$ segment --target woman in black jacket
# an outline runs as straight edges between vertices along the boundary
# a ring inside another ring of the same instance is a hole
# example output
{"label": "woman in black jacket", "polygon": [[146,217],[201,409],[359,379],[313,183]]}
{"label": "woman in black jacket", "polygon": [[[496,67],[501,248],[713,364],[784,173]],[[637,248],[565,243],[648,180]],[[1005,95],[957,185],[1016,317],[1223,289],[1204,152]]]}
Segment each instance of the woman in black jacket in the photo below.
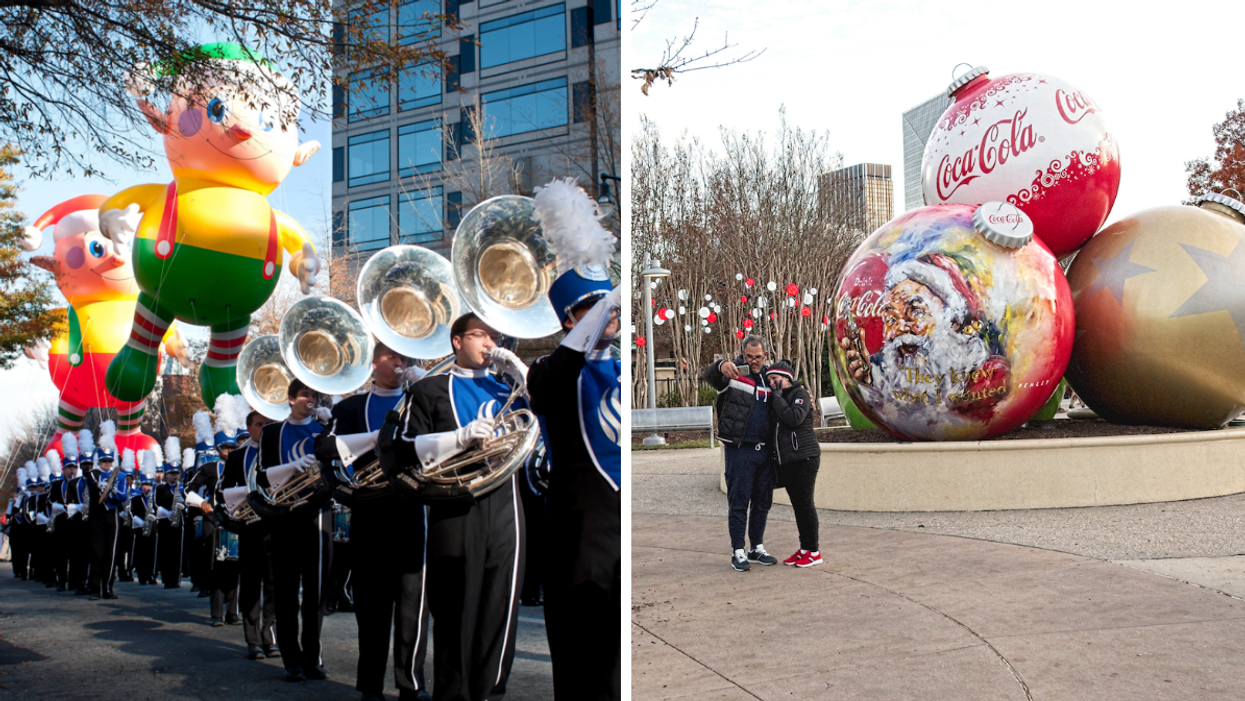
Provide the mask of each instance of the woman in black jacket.
{"label": "woman in black jacket", "polygon": [[778,470],[779,482],[787,489],[795,515],[800,541],[800,549],[783,563],[803,568],[823,563],[818,542],[818,519],[814,502],[814,489],[819,463],[820,450],[813,428],[814,413],[810,396],[807,390],[795,381],[792,367],[786,360],[780,360],[765,372],[773,390],[771,401],[771,416],[773,428],[773,444]]}

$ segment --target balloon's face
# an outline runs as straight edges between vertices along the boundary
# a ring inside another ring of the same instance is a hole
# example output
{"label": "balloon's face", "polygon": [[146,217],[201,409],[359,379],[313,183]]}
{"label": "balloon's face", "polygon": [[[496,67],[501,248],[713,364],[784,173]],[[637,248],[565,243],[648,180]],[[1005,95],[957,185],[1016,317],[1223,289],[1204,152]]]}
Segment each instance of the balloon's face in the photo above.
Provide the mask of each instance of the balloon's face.
{"label": "balloon's face", "polygon": [[72,302],[86,302],[123,296],[136,297],[139,293],[131,260],[128,256],[118,256],[114,251],[111,242],[98,231],[63,237],[55,243],[54,256],[58,262],[57,269],[57,282],[62,293]]}
{"label": "balloon's face", "polygon": [[173,172],[180,177],[199,177],[266,194],[276,188],[290,172],[298,145],[298,100],[285,80],[255,71],[242,71],[241,80],[208,79],[184,96],[176,96],[171,100],[167,114],[169,128],[164,140],[166,153]]}

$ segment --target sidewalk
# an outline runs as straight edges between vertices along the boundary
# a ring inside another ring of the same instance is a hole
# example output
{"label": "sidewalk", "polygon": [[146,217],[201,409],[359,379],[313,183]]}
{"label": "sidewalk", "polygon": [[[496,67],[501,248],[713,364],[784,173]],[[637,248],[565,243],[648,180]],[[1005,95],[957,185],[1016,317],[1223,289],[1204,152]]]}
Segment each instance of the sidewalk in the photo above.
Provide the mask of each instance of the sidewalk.
{"label": "sidewalk", "polygon": [[[1242,661],[1245,657],[1245,602],[1233,597],[1245,593],[1241,520],[1243,497],[1129,507],[947,514],[860,514],[820,511],[826,564],[804,571],[779,565],[738,574],[730,569],[723,494],[717,491],[717,450],[633,452],[633,699],[1095,699],[1239,699]],[[766,539],[768,550],[782,558],[798,546],[789,507],[774,507]]]}

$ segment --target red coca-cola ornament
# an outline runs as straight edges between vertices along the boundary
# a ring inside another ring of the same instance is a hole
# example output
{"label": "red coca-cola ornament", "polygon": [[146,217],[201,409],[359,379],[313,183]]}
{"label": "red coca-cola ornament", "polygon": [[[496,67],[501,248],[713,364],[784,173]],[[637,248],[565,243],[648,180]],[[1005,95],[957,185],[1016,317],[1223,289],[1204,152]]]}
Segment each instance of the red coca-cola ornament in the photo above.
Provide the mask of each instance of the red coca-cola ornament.
{"label": "red coca-cola ornament", "polygon": [[1085,93],[1056,77],[1023,72],[992,79],[983,65],[956,79],[948,89],[954,101],[939,120],[926,145],[922,166],[922,185],[925,204],[1007,202],[1021,208],[1033,220],[1034,234],[1059,258],[1076,250],[1103,225],[1114,203],[1120,180],[1120,160],[1117,143],[1107,129],[1101,108]]}

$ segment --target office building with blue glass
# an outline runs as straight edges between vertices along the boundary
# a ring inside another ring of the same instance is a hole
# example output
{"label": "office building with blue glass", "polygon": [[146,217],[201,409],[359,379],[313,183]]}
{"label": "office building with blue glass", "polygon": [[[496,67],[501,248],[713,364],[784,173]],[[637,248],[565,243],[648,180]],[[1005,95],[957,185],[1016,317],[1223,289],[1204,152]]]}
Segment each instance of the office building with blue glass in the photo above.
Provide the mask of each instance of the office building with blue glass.
{"label": "office building with blue glass", "polygon": [[[434,35],[438,46],[450,56],[447,68],[431,63],[410,66],[391,84],[361,71],[346,77],[352,89],[336,92],[334,103],[332,207],[334,212],[333,248],[364,257],[394,243],[420,244],[448,255],[454,230],[463,213],[482,196],[508,192],[530,195],[532,189],[556,177],[573,176],[593,194],[593,173],[608,173],[617,168],[619,135],[617,104],[620,72],[620,0],[408,0],[368,18],[350,17],[365,27],[400,28],[391,36]],[[504,162],[506,176],[479,187],[477,136],[489,139],[490,164]],[[455,32],[432,18],[437,15],[457,17],[464,28]],[[601,108],[609,96],[614,108]]]}

